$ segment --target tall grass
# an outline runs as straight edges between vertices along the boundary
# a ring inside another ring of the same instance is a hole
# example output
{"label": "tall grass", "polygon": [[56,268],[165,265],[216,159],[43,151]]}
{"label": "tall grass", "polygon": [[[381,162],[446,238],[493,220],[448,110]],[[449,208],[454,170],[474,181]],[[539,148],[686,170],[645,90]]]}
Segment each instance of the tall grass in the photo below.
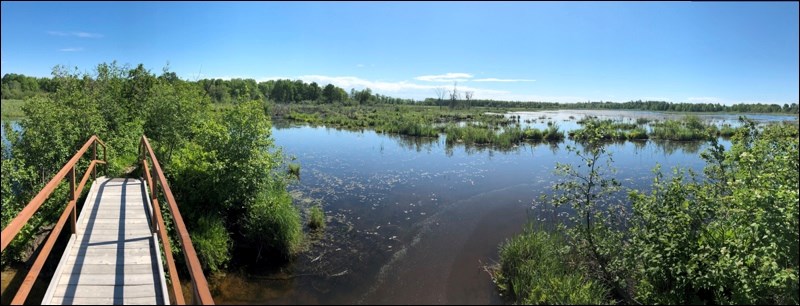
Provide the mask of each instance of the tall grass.
{"label": "tall grass", "polygon": [[659,139],[682,141],[699,140],[707,140],[711,138],[713,133],[714,133],[715,127],[704,123],[696,116],[687,116],[679,120],[666,120],[666,121],[653,124],[653,128],[651,134],[652,138]]}
{"label": "tall grass", "polygon": [[566,260],[570,255],[563,239],[556,235],[529,227],[523,234],[516,236],[502,244],[500,248],[500,267],[494,272],[494,280],[501,292],[516,303],[527,304],[608,304],[606,289],[596,282],[586,277]]}
{"label": "tall grass", "polygon": [[0,111],[2,114],[2,119],[20,119],[26,117],[21,107],[25,104],[23,100],[18,100],[4,99],[0,101],[1,108]]}
{"label": "tall grass", "polygon": [[316,205],[311,208],[309,214],[308,226],[313,230],[323,230],[326,226],[324,211],[322,209],[320,205]]}

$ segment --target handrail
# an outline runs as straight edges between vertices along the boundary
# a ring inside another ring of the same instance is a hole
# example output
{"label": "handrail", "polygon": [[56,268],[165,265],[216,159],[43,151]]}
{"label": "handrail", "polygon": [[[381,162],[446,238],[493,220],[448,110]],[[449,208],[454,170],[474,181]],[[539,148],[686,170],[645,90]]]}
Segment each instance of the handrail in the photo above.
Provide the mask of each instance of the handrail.
{"label": "handrail", "polygon": [[[107,172],[106,146],[97,136],[93,135],[45,186],[2,231],[0,245],[0,253],[4,250],[33,216],[63,180],[69,176],[70,186],[70,200],[49,235],[34,263],[20,286],[11,303],[17,305],[23,304],[31,289],[65,224],[69,219],[73,235],[77,233],[76,217],[77,217],[76,203],[81,194],[90,174],[96,179],[96,164],[106,164],[105,171]],[[78,162],[86,152],[91,144],[92,148],[92,160],[76,189],[75,169]],[[103,160],[97,160],[97,143],[103,147]]]}
{"label": "handrail", "polygon": [[[214,304],[206,279],[179,210],[163,172],[146,136],[142,135],[140,146],[140,160],[149,189],[156,222],[150,223],[157,226],[152,232],[158,232],[164,251],[171,282],[171,290],[175,299],[174,304],[186,304],[184,299],[172,254],[168,237],[158,202],[158,192],[159,186],[168,204],[167,209],[171,213],[185,259],[187,263],[193,287],[193,302],[208,305]],[[154,182],[147,162],[149,157],[158,180]]]}

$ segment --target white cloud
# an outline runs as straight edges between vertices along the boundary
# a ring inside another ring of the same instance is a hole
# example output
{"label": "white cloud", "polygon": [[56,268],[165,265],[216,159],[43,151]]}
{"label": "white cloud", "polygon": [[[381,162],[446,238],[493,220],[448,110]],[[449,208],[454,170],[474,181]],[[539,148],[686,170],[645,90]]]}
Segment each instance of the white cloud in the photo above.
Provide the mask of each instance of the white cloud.
{"label": "white cloud", "polygon": [[534,82],[537,80],[529,79],[510,79],[490,78],[483,78],[479,79],[474,79],[470,81],[481,82]]}
{"label": "white cloud", "polygon": [[361,68],[365,67],[365,65],[363,64],[357,64],[356,67]]}
{"label": "white cloud", "polygon": [[77,52],[85,50],[81,47],[77,47],[75,48],[65,48],[59,49],[59,51],[64,52]]}
{"label": "white cloud", "polygon": [[469,79],[473,78],[473,75],[466,73],[445,73],[447,74],[435,75],[426,75],[415,77],[415,79],[420,81],[437,82],[447,82],[462,81],[466,81]]}
{"label": "white cloud", "polygon": [[59,36],[63,37],[72,36],[82,38],[102,38],[103,36],[102,34],[86,32],[75,31],[75,32],[50,31],[47,31],[47,34],[55,36]]}

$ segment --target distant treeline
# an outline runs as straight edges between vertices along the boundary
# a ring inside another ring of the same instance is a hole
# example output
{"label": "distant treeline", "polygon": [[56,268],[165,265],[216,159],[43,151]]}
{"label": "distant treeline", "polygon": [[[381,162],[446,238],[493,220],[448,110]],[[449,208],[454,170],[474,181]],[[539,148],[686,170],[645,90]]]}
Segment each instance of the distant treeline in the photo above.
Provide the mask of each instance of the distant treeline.
{"label": "distant treeline", "polygon": [[[550,102],[531,102],[484,100],[477,99],[469,100],[460,99],[456,100],[427,98],[423,101],[390,97],[372,92],[370,87],[362,90],[350,89],[349,91],[331,84],[321,86],[315,82],[307,83],[301,80],[282,79],[257,82],[253,79],[201,79],[197,81],[183,81],[173,72],[165,72],[159,77],[174,82],[183,82],[197,86],[215,103],[234,103],[253,100],[267,100],[279,103],[366,105],[391,104],[426,105],[453,108],[487,107],[500,108],[549,109],[598,109],[664,111],[687,112],[741,112],[798,114],[800,110],[797,103],[785,104],[738,104],[729,106],[709,103],[676,103],[661,101],[599,102],[560,103]],[[52,78],[39,78],[10,73],[2,77],[2,99],[24,99],[36,95],[54,93],[58,87]]]}

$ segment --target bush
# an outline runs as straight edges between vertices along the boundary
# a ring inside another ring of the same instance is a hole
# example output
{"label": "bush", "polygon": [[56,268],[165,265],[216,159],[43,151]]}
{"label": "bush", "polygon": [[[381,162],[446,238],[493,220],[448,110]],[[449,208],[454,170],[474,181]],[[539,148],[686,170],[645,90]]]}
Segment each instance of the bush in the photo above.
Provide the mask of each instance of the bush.
{"label": "bush", "polygon": [[606,293],[604,288],[594,281],[585,277],[576,269],[568,264],[565,259],[569,255],[566,243],[556,235],[540,230],[535,230],[528,228],[524,233],[505,242],[500,248],[500,268],[495,274],[495,282],[501,291],[517,303],[528,304],[607,304]]}
{"label": "bush", "polygon": [[226,228],[222,219],[212,215],[208,215],[200,218],[196,221],[197,225],[194,229],[190,230],[192,242],[197,252],[198,257],[204,269],[213,273],[224,268],[227,263],[230,259],[229,251],[232,243]]}
{"label": "bush", "polygon": [[247,205],[247,211],[243,224],[243,234],[250,244],[258,248],[257,258],[260,258],[263,250],[274,251],[288,258],[296,251],[302,240],[302,234],[300,216],[298,210],[293,206],[291,197],[285,188],[276,188],[259,194],[252,204]]}

